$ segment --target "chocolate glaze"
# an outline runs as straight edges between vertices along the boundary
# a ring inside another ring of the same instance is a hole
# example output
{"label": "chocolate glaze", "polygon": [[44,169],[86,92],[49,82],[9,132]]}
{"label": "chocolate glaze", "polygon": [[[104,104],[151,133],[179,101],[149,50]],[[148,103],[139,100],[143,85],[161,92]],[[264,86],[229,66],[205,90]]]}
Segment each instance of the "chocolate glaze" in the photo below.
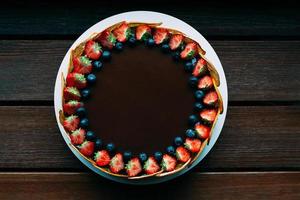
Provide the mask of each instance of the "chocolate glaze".
{"label": "chocolate glaze", "polygon": [[192,92],[189,88],[187,83],[189,75],[184,72],[183,67],[183,63],[173,61],[170,54],[164,54],[158,47],[150,48],[142,44],[132,48],[126,46],[122,52],[112,52],[112,60],[104,63],[103,71],[97,73],[97,82],[91,89],[91,98],[85,102],[85,106],[88,112],[88,117],[90,121],[89,129],[93,131],[106,143],[113,142],[119,151],[129,150],[136,154],[143,152],[152,154],[156,151],[160,151],[164,152],[167,146],[173,144],[174,137],[179,136],[184,136],[184,133],[187,128],[187,118],[193,111],[193,105],[194,101]]}

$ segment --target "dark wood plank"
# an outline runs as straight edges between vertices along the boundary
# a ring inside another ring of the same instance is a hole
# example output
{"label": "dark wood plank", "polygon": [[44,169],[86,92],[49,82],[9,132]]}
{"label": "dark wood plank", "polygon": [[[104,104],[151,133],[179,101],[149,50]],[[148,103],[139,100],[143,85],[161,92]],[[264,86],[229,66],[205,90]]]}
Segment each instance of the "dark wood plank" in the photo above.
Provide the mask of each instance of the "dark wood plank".
{"label": "dark wood plank", "polygon": [[[300,100],[300,60],[298,55],[300,54],[300,41],[211,41],[222,62],[227,78],[229,93],[229,100],[234,101],[295,101]],[[1,83],[0,92],[0,100],[4,101],[31,100],[53,100],[53,91],[56,74],[65,53],[73,41],[57,40],[2,40],[0,43],[1,47],[0,52],[0,61],[2,70],[0,76]]]}
{"label": "dark wood plank", "polygon": [[57,199],[99,199],[120,199],[120,197],[126,197],[126,199],[161,199],[255,199],[300,199],[300,172],[264,172],[262,173],[252,172],[250,173],[191,173],[172,181],[163,184],[143,186],[133,186],[114,183],[97,176],[91,174],[81,173],[0,173],[0,189],[1,199]]}
{"label": "dark wood plank", "polygon": [[[236,170],[240,171],[249,170],[275,170],[279,169],[294,170],[300,170],[300,142],[299,138],[300,130],[299,122],[300,116],[300,106],[293,106],[289,107],[283,106],[279,107],[251,106],[245,106],[243,107],[235,106],[229,108],[226,123],[221,135],[213,150],[201,164],[197,169],[201,171],[219,171]],[[0,169],[5,170],[39,170],[44,171],[50,169],[63,170],[67,169],[72,170],[80,170],[85,169],[81,163],[75,158],[64,142],[56,126],[56,122],[54,116],[53,108],[44,106],[36,107],[18,107],[11,106],[7,107],[0,107],[1,134],[0,157]]]}

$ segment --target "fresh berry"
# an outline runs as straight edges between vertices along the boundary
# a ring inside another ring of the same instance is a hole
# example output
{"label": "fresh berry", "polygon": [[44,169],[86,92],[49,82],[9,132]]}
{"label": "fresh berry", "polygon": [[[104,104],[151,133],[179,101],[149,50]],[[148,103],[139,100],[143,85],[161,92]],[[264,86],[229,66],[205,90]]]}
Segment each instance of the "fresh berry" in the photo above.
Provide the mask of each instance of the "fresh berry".
{"label": "fresh berry", "polygon": [[65,87],[63,92],[64,100],[67,101],[71,100],[75,100],[79,101],[81,96],[79,90],[75,87]]}
{"label": "fresh berry", "polygon": [[197,53],[197,44],[193,42],[189,43],[185,46],[185,48],[181,53],[181,55],[180,53],[182,59],[190,59],[196,55]]}
{"label": "fresh berry", "polygon": [[194,105],[194,110],[198,112],[199,111],[201,111],[204,107],[202,103],[198,102],[197,101]]}
{"label": "fresh berry", "polygon": [[71,100],[67,102],[68,103],[63,104],[63,108],[64,112],[68,114],[69,115],[75,114],[76,110],[84,105],[82,104],[84,103],[80,102],[76,101],[78,100]]}
{"label": "fresh berry", "polygon": [[147,175],[153,174],[159,171],[160,170],[160,166],[159,165],[155,159],[155,158],[151,156],[152,157],[149,157],[145,163],[143,168],[144,168],[146,174],[149,174]]}
{"label": "fresh berry", "polygon": [[193,64],[191,63],[193,62],[186,62],[184,68],[185,71],[188,72],[192,72],[194,68]]}
{"label": "fresh berry", "polygon": [[94,152],[94,142],[89,141],[85,141],[80,145],[78,147],[80,152],[84,155],[88,157],[92,156]]}
{"label": "fresh berry", "polygon": [[172,155],[175,154],[175,148],[172,146],[168,146],[166,150],[168,153],[168,154]]}
{"label": "fresh berry", "polygon": [[157,28],[154,33],[153,38],[156,44],[160,44],[166,41],[166,39],[167,41],[169,37],[169,33],[167,29],[163,28]]}
{"label": "fresh berry", "polygon": [[195,76],[200,76],[204,75],[207,71],[206,61],[202,58],[197,61],[199,62],[197,62],[193,72],[194,77]]}
{"label": "fresh berry", "polygon": [[216,105],[216,104],[218,101],[218,96],[217,92],[213,91],[212,91],[208,93],[207,93],[203,99],[203,103],[207,105]]}
{"label": "fresh berry", "polygon": [[114,173],[118,173],[122,170],[124,169],[124,164],[123,157],[121,153],[118,153],[111,159],[110,164],[110,171]]}
{"label": "fresh berry", "polygon": [[190,126],[194,126],[199,120],[197,116],[195,115],[190,115],[188,121]]}
{"label": "fresh berry", "polygon": [[92,64],[94,70],[96,71],[100,71],[102,69],[103,65],[101,61],[97,60],[95,61],[93,61]]}
{"label": "fresh berry", "polygon": [[197,58],[195,57],[193,57],[190,61],[194,67],[195,65],[196,67],[197,62]]}
{"label": "fresh berry", "polygon": [[162,160],[162,156],[163,156],[161,152],[157,151],[159,152],[155,152],[154,156],[157,161],[160,162]]}
{"label": "fresh berry", "polygon": [[95,83],[96,81],[96,75],[91,73],[91,74],[88,75],[87,78],[86,77],[88,83],[91,84]]}
{"label": "fresh berry", "polygon": [[125,162],[129,161],[132,157],[132,153],[130,151],[126,151],[123,153],[123,157]]}
{"label": "fresh berry", "polygon": [[146,45],[150,47],[153,47],[155,44],[155,42],[153,38],[149,38],[146,42]]}
{"label": "fresh berry", "polygon": [[142,163],[146,161],[148,157],[146,153],[140,153],[139,156],[139,158]]}
{"label": "fresh berry", "polygon": [[144,41],[151,36],[151,28],[149,26],[145,25],[139,25],[136,29],[136,39],[138,40],[142,40]]}
{"label": "fresh berry", "polygon": [[196,132],[192,129],[188,129],[186,132],[186,136],[189,138],[193,138],[196,137]]}
{"label": "fresh berry", "polygon": [[82,74],[87,74],[91,73],[92,69],[92,62],[88,57],[84,56],[80,56],[78,57],[74,57],[73,60],[74,72]]}
{"label": "fresh berry", "polygon": [[177,163],[175,158],[167,154],[165,154],[162,159],[162,163],[161,164],[164,171],[173,171],[175,168]]}
{"label": "fresh berry", "polygon": [[84,53],[85,53],[88,58],[95,60],[99,59],[102,53],[102,49],[100,45],[96,42],[92,40],[89,40],[85,45]]}
{"label": "fresh berry", "polygon": [[194,153],[199,152],[199,151],[201,147],[201,141],[198,139],[186,138],[185,142],[184,146],[185,144],[185,148],[187,148],[190,152]]}
{"label": "fresh berry", "polygon": [[170,48],[168,44],[163,44],[162,47],[162,51],[165,53],[169,52]]}
{"label": "fresh berry", "polygon": [[74,131],[78,128],[79,122],[79,118],[77,116],[73,115],[66,117],[63,123],[63,125],[66,130],[66,131],[70,132]]}
{"label": "fresh berry", "polygon": [[178,146],[182,145],[183,143],[183,139],[182,138],[178,136],[179,137],[175,137],[174,142],[175,145]]}
{"label": "fresh berry", "polygon": [[79,145],[83,143],[85,139],[86,133],[84,129],[78,128],[80,129],[78,129],[74,131],[70,134],[71,143],[74,145]]}
{"label": "fresh berry", "polygon": [[177,147],[176,151],[176,155],[177,159],[181,162],[187,162],[190,158],[191,157],[189,152],[188,151],[188,150],[181,146],[180,146],[178,147]]}
{"label": "fresh berry", "polygon": [[96,150],[100,150],[102,146],[102,144],[103,144],[101,139],[97,138],[95,141],[95,148]]}
{"label": "fresh berry", "polygon": [[136,41],[135,37],[130,37],[128,41],[129,41],[129,45],[131,46],[135,46],[136,42]]}
{"label": "fresh berry", "polygon": [[177,61],[180,60],[180,52],[177,51],[172,53],[173,60]]}
{"label": "fresh berry", "polygon": [[111,55],[110,51],[103,51],[102,58],[104,61],[107,61],[111,59]]}
{"label": "fresh berry", "polygon": [[99,41],[102,46],[108,48],[108,49],[112,49],[115,45],[116,41],[116,38],[110,31],[106,30],[104,31],[103,31],[97,39],[97,41]]}
{"label": "fresh berry", "polygon": [[94,141],[96,138],[96,136],[94,132],[92,131],[87,131],[86,135],[86,139],[90,141]]}
{"label": "fresh berry", "polygon": [[125,23],[122,23],[119,27],[114,29],[113,32],[114,36],[116,37],[117,41],[121,42],[125,42],[129,38],[131,31],[131,30],[127,23],[123,22]]}
{"label": "fresh berry", "polygon": [[184,39],[183,35],[179,34],[176,34],[172,36],[170,40],[169,45],[171,49],[171,50],[175,50],[176,49],[180,46],[181,46],[183,42],[183,37]]}
{"label": "fresh berry", "polygon": [[70,73],[67,75],[66,82],[67,86],[71,87],[75,87],[79,89],[85,88],[87,84],[87,82],[83,74],[77,73]]}
{"label": "fresh berry", "polygon": [[119,51],[121,51],[123,48],[123,44],[121,42],[117,42],[115,46],[115,48]]}
{"label": "fresh berry", "polygon": [[213,122],[215,119],[217,115],[217,111],[214,109],[206,109],[200,112],[200,116],[202,120],[209,123],[213,123]]}
{"label": "fresh berry", "polygon": [[115,145],[113,143],[109,143],[106,145],[106,148],[109,152],[113,152],[115,149]]}
{"label": "fresh berry", "polygon": [[76,115],[80,117],[80,118],[85,117],[87,113],[85,108],[83,107],[81,107],[76,110]]}
{"label": "fresh berry", "polygon": [[188,81],[191,88],[196,88],[197,87],[198,79],[197,77],[191,76],[190,78],[189,76],[189,81]]}
{"label": "fresh berry", "polygon": [[196,100],[200,100],[204,97],[205,93],[201,90],[196,90],[198,91],[195,91],[194,95],[196,99]]}
{"label": "fresh berry", "polygon": [[198,122],[195,126],[195,129],[199,137],[199,138],[204,139],[208,138],[210,134],[210,128],[206,126],[199,123]]}
{"label": "fresh berry", "polygon": [[83,99],[87,99],[90,95],[90,89],[86,88],[87,89],[83,89],[81,92],[81,95]]}
{"label": "fresh berry", "polygon": [[97,151],[99,152],[95,153],[94,159],[97,165],[101,167],[105,166],[111,163],[109,162],[111,161],[109,153],[105,150],[100,150],[102,151]]}
{"label": "fresh berry", "polygon": [[135,176],[142,172],[142,167],[139,159],[137,158],[132,158],[126,165],[126,171],[128,175],[128,176],[133,177],[131,176]]}
{"label": "fresh berry", "polygon": [[87,128],[89,124],[89,120],[86,118],[84,118],[80,120],[79,126],[83,128]]}
{"label": "fresh berry", "polygon": [[198,88],[201,89],[207,90],[208,89],[212,87],[213,87],[213,82],[210,76],[207,75],[203,77],[199,80],[198,84]]}

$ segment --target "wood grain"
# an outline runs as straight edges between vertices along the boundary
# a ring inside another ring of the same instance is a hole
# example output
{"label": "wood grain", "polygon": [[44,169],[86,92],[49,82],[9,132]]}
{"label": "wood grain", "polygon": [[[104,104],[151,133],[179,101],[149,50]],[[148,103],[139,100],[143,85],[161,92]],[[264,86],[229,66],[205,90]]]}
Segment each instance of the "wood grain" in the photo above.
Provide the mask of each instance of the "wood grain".
{"label": "wood grain", "polygon": [[[227,79],[230,101],[300,101],[300,61],[298,57],[300,53],[300,41],[210,41],[218,54],[223,65]],[[0,66],[2,70],[0,74],[1,85],[0,90],[0,101],[16,101],[20,100],[25,101],[53,100],[53,90],[57,71],[64,56],[73,41],[69,40],[2,40],[0,43]]]}

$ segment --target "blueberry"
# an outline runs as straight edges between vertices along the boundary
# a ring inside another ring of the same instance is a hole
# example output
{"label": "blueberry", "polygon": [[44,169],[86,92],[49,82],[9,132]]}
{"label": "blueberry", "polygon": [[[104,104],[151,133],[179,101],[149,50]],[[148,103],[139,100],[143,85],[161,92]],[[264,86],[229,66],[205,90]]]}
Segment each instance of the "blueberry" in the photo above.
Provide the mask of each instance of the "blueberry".
{"label": "blueberry", "polygon": [[154,156],[157,161],[160,162],[162,160],[162,156],[163,156],[161,152],[155,152]]}
{"label": "blueberry", "polygon": [[102,69],[103,65],[101,61],[97,60],[92,63],[94,71],[95,70],[96,71],[100,71]]}
{"label": "blueberry", "polygon": [[172,55],[173,59],[176,61],[180,60],[180,52],[176,51],[177,52],[173,52]]}
{"label": "blueberry", "polygon": [[141,162],[145,162],[146,161],[148,157],[146,153],[140,153],[139,156],[139,158]]}
{"label": "blueberry", "polygon": [[194,94],[194,95],[197,100],[200,100],[204,97],[205,93],[201,90],[197,90]]}
{"label": "blueberry", "polygon": [[89,124],[89,120],[86,118],[82,118],[84,119],[81,119],[80,123],[80,127],[85,128],[87,128]]}
{"label": "blueberry", "polygon": [[85,99],[87,99],[90,95],[90,89],[83,89],[81,92],[81,96]]}
{"label": "blueberry", "polygon": [[154,39],[150,38],[146,41],[147,46],[151,47],[155,45],[155,43]]}
{"label": "blueberry", "polygon": [[80,117],[81,118],[85,116],[86,116],[86,109],[83,107],[81,107],[76,110],[76,115]]}
{"label": "blueberry", "polygon": [[188,72],[192,72],[194,68],[193,64],[191,63],[193,62],[186,62],[184,68],[185,71]]}
{"label": "blueberry", "polygon": [[169,52],[170,48],[168,44],[163,44],[162,47],[162,51],[166,53]]}
{"label": "blueberry", "polygon": [[194,126],[199,120],[197,116],[195,115],[190,115],[188,121],[190,126]]}
{"label": "blueberry", "polygon": [[134,46],[136,43],[136,39],[133,35],[133,37],[130,37],[128,41],[130,46]]}
{"label": "blueberry", "polygon": [[132,157],[132,153],[130,151],[126,151],[123,153],[123,157],[125,162],[129,161]]}
{"label": "blueberry", "polygon": [[103,51],[102,55],[102,59],[106,61],[110,60],[111,58],[111,53],[109,51],[105,50],[106,51]]}
{"label": "blueberry", "polygon": [[197,111],[201,111],[204,107],[202,103],[198,102],[197,101],[194,105],[194,110]]}
{"label": "blueberry", "polygon": [[86,139],[90,141],[94,141],[96,138],[96,136],[94,132],[92,131],[87,131],[86,135]]}
{"label": "blueberry", "polygon": [[167,148],[167,152],[172,155],[175,154],[175,148],[172,146],[168,146]]}
{"label": "blueberry", "polygon": [[95,141],[95,149],[97,150],[101,149],[102,145],[103,144],[101,139],[97,138]]}
{"label": "blueberry", "polygon": [[178,146],[182,145],[183,143],[183,139],[180,137],[175,137],[174,142],[175,145]]}
{"label": "blueberry", "polygon": [[121,42],[117,42],[115,46],[116,49],[120,51],[123,49],[123,44]]}
{"label": "blueberry", "polygon": [[109,152],[113,152],[115,149],[115,145],[112,143],[108,143],[106,147],[106,148]]}
{"label": "blueberry", "polygon": [[196,132],[194,130],[190,129],[189,128],[186,132],[186,136],[189,138],[194,138],[196,136]]}
{"label": "blueberry", "polygon": [[192,75],[189,79],[189,84],[192,88],[196,88],[198,83],[198,78],[193,76]]}
{"label": "blueberry", "polygon": [[196,59],[195,57],[191,59],[191,62],[193,66],[196,66],[197,62],[197,57]]}
{"label": "blueberry", "polygon": [[95,74],[92,74],[92,73],[88,75],[87,78],[87,82],[91,84],[95,83],[96,82],[96,78]]}

